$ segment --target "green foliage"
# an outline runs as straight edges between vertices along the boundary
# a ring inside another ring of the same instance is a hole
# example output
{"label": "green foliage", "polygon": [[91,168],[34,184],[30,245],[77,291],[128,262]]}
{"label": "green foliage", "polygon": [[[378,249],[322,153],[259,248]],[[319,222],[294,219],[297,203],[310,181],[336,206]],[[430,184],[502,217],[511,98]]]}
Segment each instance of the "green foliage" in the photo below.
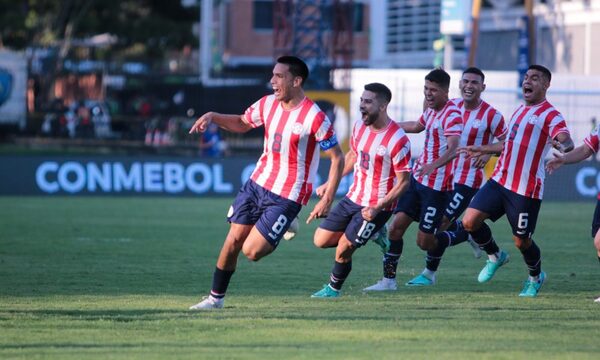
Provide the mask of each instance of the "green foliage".
{"label": "green foliage", "polygon": [[[600,269],[588,231],[594,204],[543,203],[535,238],[541,248],[548,280],[537,299],[522,299],[517,296],[527,271],[510,238],[510,231],[504,218],[492,226],[496,240],[512,255],[512,261],[500,270],[489,284],[477,284],[476,277],[484,260],[474,260],[467,244],[447,250],[438,275],[438,284],[430,288],[404,288],[390,294],[365,294],[360,290],[381,277],[381,257],[377,246],[368,245],[356,253],[352,272],[338,300],[310,299],[309,295],[326,283],[333,263],[333,250],[320,250],[311,245],[315,224],[301,226],[299,235],[292,242],[283,242],[275,253],[255,264],[241,258],[222,312],[192,313],[186,309],[209,290],[216,257],[228,228],[224,218],[231,200],[198,197],[194,199],[67,197],[5,197],[0,201],[0,358],[147,358],[326,359],[396,359],[403,358],[468,359],[496,358],[513,359],[592,359],[597,357],[600,314],[600,306],[591,300],[600,293],[597,277]],[[415,247],[414,225],[406,236],[405,250],[399,269],[399,282],[405,282],[424,268],[423,253]],[[311,207],[306,207],[300,216],[305,219]]]}
{"label": "green foliage", "polygon": [[[20,49],[31,45],[52,46],[69,36],[82,39],[98,34],[109,33],[118,37],[119,41],[111,50],[116,54],[125,53],[128,48],[141,44],[144,49],[143,56],[162,56],[167,49],[180,49],[186,45],[194,46],[197,42],[192,32],[192,25],[198,21],[198,8],[183,8],[178,1],[142,0],[91,0],[87,1],[67,0],[0,0],[0,23],[4,25],[0,30],[0,39],[4,46]],[[68,33],[70,28],[72,33]]]}

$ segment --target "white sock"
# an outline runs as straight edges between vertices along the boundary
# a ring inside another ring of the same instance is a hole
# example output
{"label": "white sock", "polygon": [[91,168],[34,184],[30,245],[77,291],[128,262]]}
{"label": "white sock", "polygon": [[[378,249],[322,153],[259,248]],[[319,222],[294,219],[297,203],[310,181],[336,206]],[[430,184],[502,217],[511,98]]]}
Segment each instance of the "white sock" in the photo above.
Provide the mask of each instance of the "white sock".
{"label": "white sock", "polygon": [[436,272],[434,271],[428,270],[430,269],[425,268],[422,273],[425,276],[430,280],[434,278]]}

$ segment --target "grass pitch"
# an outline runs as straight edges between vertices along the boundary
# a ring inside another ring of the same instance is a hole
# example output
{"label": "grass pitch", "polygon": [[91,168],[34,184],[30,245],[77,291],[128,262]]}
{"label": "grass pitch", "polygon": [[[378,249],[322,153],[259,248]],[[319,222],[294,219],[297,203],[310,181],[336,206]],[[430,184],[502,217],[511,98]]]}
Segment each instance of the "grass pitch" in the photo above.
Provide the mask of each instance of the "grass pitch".
{"label": "grass pitch", "polygon": [[[429,288],[407,288],[400,285],[422,271],[425,258],[414,242],[414,225],[407,236],[398,276],[399,291],[390,293],[364,294],[361,289],[381,278],[381,253],[372,243],[355,253],[352,272],[343,289],[343,297],[334,300],[310,299],[310,295],[326,283],[333,263],[333,250],[320,250],[311,245],[315,224],[301,226],[300,234],[291,242],[282,241],[276,252],[255,264],[241,256],[222,311],[194,313],[186,309],[209,291],[217,255],[228,227],[224,218],[231,200],[207,198],[194,199],[67,197],[0,197],[0,358],[129,358],[158,359],[170,358],[281,359],[432,359],[565,359],[596,359],[600,351],[600,304],[592,303],[593,296],[600,296],[599,266],[589,231],[594,203],[543,203],[535,237],[542,250],[544,269],[549,277],[538,298],[524,299],[517,297],[527,273],[520,254],[512,244],[509,227],[504,218],[491,227],[500,246],[510,252],[511,260],[489,284],[477,284],[476,277],[485,260],[475,260],[467,244],[447,250],[438,274],[438,284]],[[309,206],[302,211],[301,218],[306,219]]]}

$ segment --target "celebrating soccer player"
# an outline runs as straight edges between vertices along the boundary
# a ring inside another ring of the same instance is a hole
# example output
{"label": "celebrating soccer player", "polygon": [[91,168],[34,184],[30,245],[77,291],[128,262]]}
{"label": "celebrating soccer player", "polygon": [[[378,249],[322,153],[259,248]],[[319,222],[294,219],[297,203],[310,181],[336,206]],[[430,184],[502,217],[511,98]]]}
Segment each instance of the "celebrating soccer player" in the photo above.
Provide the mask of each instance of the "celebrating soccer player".
{"label": "celebrating soccer player", "polygon": [[[450,193],[440,229],[445,231],[436,233],[437,243],[435,249],[427,251],[426,266],[422,273],[405,284],[409,286],[422,286],[433,285],[436,280],[436,274],[442,257],[447,247],[455,246],[466,241],[470,242],[478,259],[481,255],[481,251],[477,243],[470,239],[467,232],[463,230],[461,221],[456,221],[462,214],[475,194],[482,185],[485,179],[483,168],[489,160],[491,154],[468,159],[467,154],[462,153],[454,161],[454,190]],[[504,140],[505,125],[503,115],[486,102],[481,99],[481,94],[485,89],[485,77],[482,71],[474,66],[463,71],[459,86],[461,93],[461,98],[451,100],[461,111],[464,128],[460,140],[460,147],[490,144],[494,138]]]}
{"label": "celebrating soccer player", "polygon": [[[364,85],[364,90],[360,100],[360,110],[363,120],[355,122],[350,143],[351,150],[346,154],[343,175],[347,175],[354,170],[352,184],[346,196],[337,204],[315,232],[314,242],[317,247],[323,248],[336,247],[335,262],[330,275],[330,282],[322,289],[313,294],[312,298],[325,298],[338,297],[342,286],[352,269],[352,255],[356,249],[364,245],[390,218],[397,198],[408,187],[410,170],[410,142],[399,124],[390,119],[386,111],[391,99],[391,92],[385,85],[378,83]],[[322,196],[329,184],[325,184],[317,189],[317,195]]]}
{"label": "celebrating soccer player", "polygon": [[262,98],[247,109],[243,115],[228,115],[209,112],[200,117],[191,128],[190,133],[205,131],[211,122],[228,131],[243,133],[260,126],[265,127],[265,140],[264,149],[250,178],[241,188],[229,211],[227,218],[230,223],[230,228],[218,258],[209,296],[189,309],[200,310],[222,308],[226,291],[237,264],[238,256],[241,250],[248,259],[256,261],[273,252],[303,205],[307,203],[312,193],[313,183],[319,160],[319,148],[329,156],[331,161],[327,186],[322,192],[321,200],[316,204],[307,221],[328,215],[344,166],[343,154],[337,142],[332,123],[316,104],[305,96],[303,86],[309,72],[305,63],[297,57],[284,56],[277,59],[270,82],[274,93]]}
{"label": "celebrating soccer player", "polygon": [[519,296],[526,297],[536,297],[546,277],[541,267],[541,256],[540,247],[532,240],[542,199],[545,174],[543,162],[551,144],[563,153],[573,150],[573,143],[563,115],[547,101],[546,94],[551,82],[551,72],[542,65],[531,65],[526,72],[522,85],[522,93],[525,104],[520,106],[513,114],[507,128],[507,136],[505,140],[494,144],[469,146],[464,149],[470,156],[478,156],[482,154],[499,153],[500,157],[491,178],[477,193],[469,206],[463,219],[464,228],[490,257],[478,277],[478,281],[483,283],[491,280],[497,270],[510,260],[507,252],[500,250],[493,238],[490,228],[484,221],[488,218],[495,221],[505,214],[512,228],[514,243],[521,253],[529,271],[529,276]]}
{"label": "celebrating soccer player", "polygon": [[424,250],[435,250],[437,246],[436,233],[439,229],[447,202],[448,191],[452,190],[452,164],[463,128],[460,110],[448,98],[450,77],[443,69],[434,69],[425,78],[424,92],[427,108],[418,121],[403,122],[399,125],[408,133],[417,133],[425,131],[425,139],[424,150],[413,168],[413,173],[408,190],[401,196],[395,209],[395,214],[389,231],[390,249],[383,257],[383,278],[375,284],[363,290],[367,291],[397,290],[396,277],[397,266],[403,249],[403,235],[413,221],[419,221],[419,230],[417,234],[417,245]]}

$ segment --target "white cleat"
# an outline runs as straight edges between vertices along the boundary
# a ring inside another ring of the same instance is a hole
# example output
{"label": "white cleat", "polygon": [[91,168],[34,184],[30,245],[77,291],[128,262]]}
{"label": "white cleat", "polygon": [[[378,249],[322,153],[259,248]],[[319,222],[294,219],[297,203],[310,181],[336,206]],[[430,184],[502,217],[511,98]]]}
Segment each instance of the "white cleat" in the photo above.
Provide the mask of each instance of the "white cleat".
{"label": "white cleat", "polygon": [[363,291],[393,291],[397,290],[397,284],[395,279],[383,278],[380,280],[375,284],[371,286],[364,288]]}
{"label": "white cleat", "polygon": [[469,234],[468,236],[468,242],[472,249],[474,257],[478,259],[481,258],[481,257],[483,253],[479,246]]}
{"label": "white cleat", "polygon": [[189,310],[204,310],[219,309],[223,308],[224,299],[220,299],[214,298],[211,296],[205,296],[202,301],[194,305],[189,307]]}
{"label": "white cleat", "polygon": [[600,297],[599,297],[595,299],[594,302],[596,303],[600,303]]}
{"label": "white cleat", "polygon": [[289,241],[293,239],[296,235],[299,229],[299,225],[298,218],[297,216],[292,222],[286,233],[284,233],[283,238],[285,240]]}

